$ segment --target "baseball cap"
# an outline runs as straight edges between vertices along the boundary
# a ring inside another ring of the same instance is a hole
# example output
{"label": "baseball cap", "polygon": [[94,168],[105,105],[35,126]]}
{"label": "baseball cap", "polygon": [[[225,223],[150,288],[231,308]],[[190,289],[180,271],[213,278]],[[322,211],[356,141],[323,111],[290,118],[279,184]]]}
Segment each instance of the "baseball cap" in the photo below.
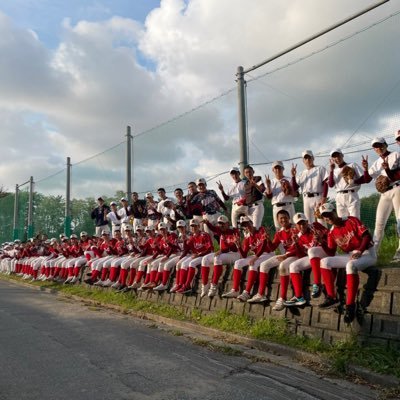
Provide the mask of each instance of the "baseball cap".
{"label": "baseball cap", "polygon": [[240,224],[247,223],[253,222],[252,221],[249,217],[245,216],[243,216],[239,218],[241,219],[239,220]]}
{"label": "baseball cap", "polygon": [[147,192],[145,196],[146,197],[153,197],[152,193],[151,192]]}
{"label": "baseball cap", "polygon": [[158,225],[158,229],[167,229],[167,224],[163,222],[160,222]]}
{"label": "baseball cap", "polygon": [[179,220],[176,222],[176,226],[179,227],[186,227],[186,222],[183,220]]}
{"label": "baseball cap", "polygon": [[70,239],[77,239],[78,238],[76,234],[71,234]]}
{"label": "baseball cap", "polygon": [[200,178],[196,180],[196,185],[202,184],[206,185],[206,180],[204,178]]}
{"label": "baseball cap", "polygon": [[200,225],[199,221],[198,221],[194,219],[193,218],[190,222],[190,226],[198,226]]}
{"label": "baseball cap", "polygon": [[53,238],[50,239],[50,243],[56,243],[57,241],[57,239],[53,237]]}
{"label": "baseball cap", "polygon": [[335,153],[339,153],[340,155],[344,155],[343,154],[340,148],[337,148],[335,149],[330,152],[330,155],[332,158]]}
{"label": "baseball cap", "polygon": [[123,197],[119,200],[122,202],[123,201],[127,201],[127,199]]}
{"label": "baseball cap", "polygon": [[103,201],[105,200],[101,197],[99,197],[98,196],[97,201]]}
{"label": "baseball cap", "polygon": [[398,132],[395,132],[394,137],[395,135],[395,140],[396,140],[400,139],[400,130],[396,131]]}
{"label": "baseball cap", "polygon": [[146,228],[142,225],[137,225],[136,227],[136,231],[139,230],[143,230]]}
{"label": "baseball cap", "polygon": [[308,221],[307,216],[306,218],[305,214],[301,213],[296,213],[293,217],[293,222],[296,224],[300,222],[301,221]]}
{"label": "baseball cap", "polygon": [[113,201],[109,204],[112,205],[116,205],[118,204],[114,201]]}
{"label": "baseball cap", "polygon": [[125,225],[124,230],[125,231],[132,231],[132,226],[130,225]]}
{"label": "baseball cap", "polygon": [[230,171],[231,174],[233,172],[240,173],[240,171],[238,167],[232,167]]}
{"label": "baseball cap", "polygon": [[103,230],[101,233],[101,235],[107,235],[107,236],[111,233],[109,231]]}
{"label": "baseball cap", "polygon": [[218,217],[217,222],[218,223],[225,223],[229,222],[228,218],[224,215],[222,215]]}
{"label": "baseball cap", "polygon": [[282,161],[274,161],[272,164],[272,169],[276,168],[274,167],[279,167],[284,168]]}
{"label": "baseball cap", "polygon": [[115,226],[113,230],[115,231],[113,232],[120,232],[121,230],[120,226]]}
{"label": "baseball cap", "polygon": [[384,138],[382,137],[377,137],[373,138],[371,142],[371,145],[373,148],[375,144],[386,144],[386,142]]}
{"label": "baseball cap", "polygon": [[83,236],[87,236],[87,232],[83,231],[80,233],[81,238]]}
{"label": "baseball cap", "polygon": [[304,158],[306,156],[314,157],[313,154],[314,153],[310,150],[304,150],[302,153],[302,157]]}
{"label": "baseball cap", "polygon": [[333,213],[331,212],[335,211],[335,206],[331,203],[324,203],[319,207],[319,211],[322,216],[325,213]]}
{"label": "baseball cap", "polygon": [[146,233],[148,231],[153,231],[156,229],[152,226],[147,226],[145,229]]}

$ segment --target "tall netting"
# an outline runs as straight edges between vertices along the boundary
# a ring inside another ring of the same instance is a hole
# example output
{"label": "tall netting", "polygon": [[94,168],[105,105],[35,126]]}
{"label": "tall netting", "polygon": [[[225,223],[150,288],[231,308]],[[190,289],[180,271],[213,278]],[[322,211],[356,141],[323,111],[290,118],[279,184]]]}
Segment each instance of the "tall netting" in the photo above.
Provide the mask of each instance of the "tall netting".
{"label": "tall netting", "polygon": [[[371,149],[371,138],[384,136],[391,150],[398,150],[393,133],[400,128],[400,56],[397,39],[400,33],[400,16],[396,15],[361,29],[362,22],[355,24],[356,28],[349,28],[315,41],[292,53],[247,75],[247,104],[250,160],[257,168],[258,172],[272,174],[271,161],[284,160],[286,175],[290,176],[291,163],[297,164],[299,172],[303,169],[301,154],[304,149],[312,149],[316,157],[316,164],[323,165],[329,170],[330,150],[341,148],[347,162],[356,162],[361,165],[362,156],[368,157],[370,166],[378,157]],[[372,182],[371,183],[362,186],[359,196],[363,197],[361,218],[373,229],[376,207],[379,197]],[[387,226],[391,233],[396,232],[393,215]],[[336,193],[331,189],[328,195],[333,199]],[[355,30],[353,34],[349,33],[351,29]]]}

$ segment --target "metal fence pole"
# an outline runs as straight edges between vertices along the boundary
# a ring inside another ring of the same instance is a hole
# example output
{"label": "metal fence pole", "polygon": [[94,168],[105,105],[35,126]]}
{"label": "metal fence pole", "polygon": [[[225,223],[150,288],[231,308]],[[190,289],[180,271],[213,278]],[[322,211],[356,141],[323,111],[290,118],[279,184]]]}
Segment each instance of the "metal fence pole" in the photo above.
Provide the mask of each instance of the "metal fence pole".
{"label": "metal fence pole", "polygon": [[19,239],[19,214],[18,216],[19,210],[18,204],[19,198],[19,186],[20,185],[16,184],[15,192],[14,205],[14,209],[13,228],[13,240]]}
{"label": "metal fence pole", "polygon": [[29,182],[29,195],[28,214],[28,221],[27,234],[28,238],[32,238],[34,233],[33,222],[33,189],[34,183],[33,178],[31,175]]}
{"label": "metal fence pole", "polygon": [[247,118],[246,114],[245,91],[245,82],[243,69],[242,65],[237,68],[237,74],[238,102],[238,110],[239,132],[240,156],[239,164],[242,176],[244,168],[248,163],[247,128],[246,118]]}
{"label": "metal fence pole", "polygon": [[66,182],[66,193],[65,212],[64,231],[65,235],[69,237],[71,234],[71,201],[70,197],[71,181],[71,162],[70,157],[67,157],[67,161]]}
{"label": "metal fence pole", "polygon": [[128,201],[130,201],[132,190],[132,142],[131,127],[127,125],[127,131],[126,138],[127,136],[126,149],[126,194]]}

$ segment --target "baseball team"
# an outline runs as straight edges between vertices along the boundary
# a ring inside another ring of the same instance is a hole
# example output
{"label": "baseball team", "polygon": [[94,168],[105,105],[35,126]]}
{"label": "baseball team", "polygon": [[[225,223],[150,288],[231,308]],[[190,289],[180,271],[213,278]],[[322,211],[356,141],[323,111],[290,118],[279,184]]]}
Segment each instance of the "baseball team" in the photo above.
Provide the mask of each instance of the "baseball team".
{"label": "baseball team", "polygon": [[[119,205],[114,201],[108,206],[100,196],[91,214],[96,228],[95,235],[91,237],[85,232],[48,240],[30,239],[24,244],[18,240],[2,245],[0,271],[32,280],[52,280],[67,284],[74,284],[80,281],[84,271],[88,271],[84,280],[86,284],[112,288],[121,292],[149,290],[183,294],[194,294],[198,275],[201,297],[218,295],[224,266],[233,266],[231,289],[220,295],[242,302],[261,303],[268,301],[266,292],[272,269],[276,268],[279,273],[279,294],[273,308],[277,312],[289,307],[303,306],[308,302],[303,283],[303,271],[312,270],[311,302],[323,293],[325,298],[317,307],[332,308],[340,304],[334,287],[338,269],[346,269],[346,291],[344,320],[348,323],[354,320],[357,310],[358,272],[375,265],[387,220],[394,209],[400,241],[400,152],[390,151],[385,138],[375,137],[370,144],[378,157],[370,166],[367,157],[362,157],[361,165],[346,162],[341,148],[330,151],[330,168],[315,165],[314,153],[310,149],[302,152],[303,170],[299,173],[295,164],[290,166],[290,176],[286,176],[284,163],[276,160],[272,165],[272,176],[258,177],[251,165],[244,166],[242,179],[239,168],[233,167],[230,171],[232,182],[228,189],[216,182],[222,198],[213,190],[208,189],[206,180],[202,178],[188,183],[186,196],[181,188],[174,189],[174,197],[168,197],[163,187],[158,189],[158,202],[149,191],[142,200],[135,191],[130,200],[121,197]],[[380,193],[373,236],[360,219],[359,187],[374,180]],[[271,202],[275,233],[262,225],[265,199]],[[335,189],[335,204],[327,201],[329,188]],[[303,210],[295,212],[295,199],[302,197]],[[400,262],[400,244],[392,259]],[[400,146],[400,130],[395,133],[395,140]],[[225,203],[231,204],[230,219],[225,215],[228,209]],[[293,289],[293,297],[287,296],[290,282]]]}

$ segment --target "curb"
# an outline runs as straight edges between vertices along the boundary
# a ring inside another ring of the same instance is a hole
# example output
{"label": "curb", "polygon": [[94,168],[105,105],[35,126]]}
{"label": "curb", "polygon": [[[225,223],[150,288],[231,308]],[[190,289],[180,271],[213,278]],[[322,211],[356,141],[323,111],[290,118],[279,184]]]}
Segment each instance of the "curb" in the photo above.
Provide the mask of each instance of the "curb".
{"label": "curb", "polygon": [[[317,363],[329,368],[329,362],[323,357],[300,350],[271,342],[258,340],[227,332],[222,331],[212,328],[202,326],[192,322],[178,320],[140,311],[128,310],[122,307],[115,305],[64,293],[55,288],[50,288],[38,286],[12,279],[5,279],[0,276],[1,279],[14,284],[34,289],[62,297],[75,300],[88,305],[97,306],[123,314],[127,314],[139,319],[153,321],[170,327],[183,329],[197,335],[204,335],[211,338],[227,342],[230,344],[243,346],[248,349],[243,351],[244,355],[250,357],[257,357],[265,361],[287,365],[287,358],[294,361],[314,364]],[[380,374],[359,366],[353,365],[348,365],[348,371],[349,375],[356,375],[372,385],[380,385],[387,388],[400,388],[400,380],[394,376]],[[255,354],[253,350],[268,354]]]}

